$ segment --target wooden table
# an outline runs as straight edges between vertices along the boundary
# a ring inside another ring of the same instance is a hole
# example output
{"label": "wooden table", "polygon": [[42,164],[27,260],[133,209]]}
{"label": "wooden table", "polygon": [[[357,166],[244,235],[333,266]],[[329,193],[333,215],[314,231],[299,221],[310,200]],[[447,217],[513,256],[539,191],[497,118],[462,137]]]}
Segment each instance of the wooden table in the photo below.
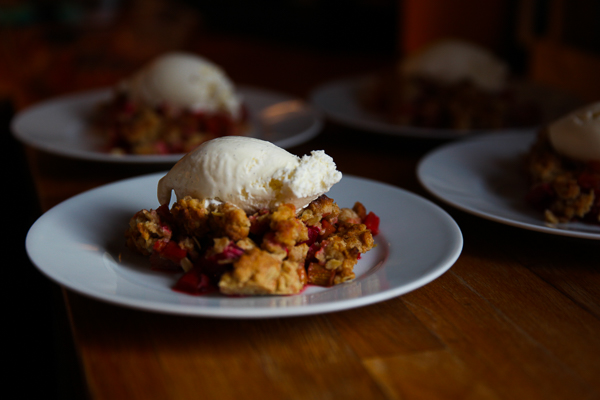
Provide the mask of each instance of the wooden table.
{"label": "wooden table", "polygon": [[[63,390],[76,399],[78,383],[90,399],[309,399],[454,399],[600,399],[600,261],[597,241],[573,239],[523,230],[487,221],[442,205],[458,223],[464,236],[464,250],[453,268],[431,283],[400,297],[369,306],[322,315],[254,320],[183,317],[139,311],[98,302],[62,287],[58,305],[65,308],[77,362],[67,378],[62,376]],[[356,55],[334,55],[233,38],[211,37],[195,48],[222,65],[238,83],[252,84],[305,97],[313,86],[344,74],[367,72],[390,63],[389,59]],[[299,155],[321,148],[333,157],[342,172],[386,182],[430,198],[415,178],[415,167],[419,159],[442,142],[379,135],[327,123],[319,137],[289,150]],[[61,158],[26,147],[27,160],[42,212],[85,190],[124,178],[166,169],[160,165],[116,165]],[[22,106],[45,97],[21,92]],[[92,84],[79,84],[82,89]]]}

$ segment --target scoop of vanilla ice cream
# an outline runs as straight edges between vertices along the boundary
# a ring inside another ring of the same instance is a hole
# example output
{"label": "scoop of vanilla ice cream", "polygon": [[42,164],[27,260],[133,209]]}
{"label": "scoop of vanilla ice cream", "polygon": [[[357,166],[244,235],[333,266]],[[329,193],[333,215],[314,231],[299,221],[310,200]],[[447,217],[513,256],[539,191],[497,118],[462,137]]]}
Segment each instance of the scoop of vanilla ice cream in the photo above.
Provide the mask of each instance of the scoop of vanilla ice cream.
{"label": "scoop of vanilla ice cream", "polygon": [[188,196],[209,201],[229,202],[250,213],[266,208],[270,209],[284,203],[292,203],[298,210],[305,207],[312,201],[329,190],[342,177],[331,157],[323,151],[315,151],[300,158],[269,142],[249,137],[227,136],[207,141],[185,156],[159,181],[157,193],[160,204],[170,203],[171,192],[174,191],[178,199]]}
{"label": "scoop of vanilla ice cream", "polygon": [[561,118],[548,126],[548,131],[549,139],[552,145],[557,152],[573,159],[586,162],[593,160],[600,161],[600,101],[577,110]]}
{"label": "scoop of vanilla ice cream", "polygon": [[407,76],[418,76],[427,77],[446,84],[453,84],[465,80],[469,81],[483,90],[492,91],[500,91],[506,87],[509,70],[507,64],[498,59],[490,52],[483,48],[473,44],[459,40],[443,40],[426,48],[407,58],[400,65],[400,72]]}
{"label": "scoop of vanilla ice cream", "polygon": [[130,78],[121,82],[120,87],[127,92],[133,101],[155,106],[165,103],[177,109],[190,109],[196,111],[225,111],[236,117],[240,111],[241,100],[235,91],[234,85],[219,67],[206,59],[193,54],[181,52],[171,52],[163,55],[155,59],[141,69]]}

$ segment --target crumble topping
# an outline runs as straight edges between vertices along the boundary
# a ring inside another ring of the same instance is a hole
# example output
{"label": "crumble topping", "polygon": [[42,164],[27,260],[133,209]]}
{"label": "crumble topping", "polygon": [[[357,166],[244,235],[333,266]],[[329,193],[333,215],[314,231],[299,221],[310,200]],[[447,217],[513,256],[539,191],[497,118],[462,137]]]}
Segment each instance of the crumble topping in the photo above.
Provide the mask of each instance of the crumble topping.
{"label": "crumble topping", "polygon": [[353,269],[361,255],[375,247],[373,235],[377,234],[379,219],[358,202],[351,208],[341,208],[329,197],[322,195],[298,213],[293,204],[282,204],[272,210],[264,209],[249,215],[235,205],[228,203],[209,203],[187,196],[174,203],[170,210],[166,204],[155,210],[141,210],[132,217],[125,233],[127,247],[150,258],[151,268],[186,271],[174,289],[198,295],[215,289],[226,295],[285,295],[299,293],[306,285],[333,286],[356,278]]}
{"label": "crumble topping", "polygon": [[236,116],[224,111],[200,111],[188,109],[174,110],[167,104],[162,104],[155,106],[138,103],[132,100],[127,93],[116,91],[110,100],[99,105],[92,119],[92,125],[95,132],[105,138],[105,151],[115,154],[133,154],[142,155],[187,153],[203,143],[217,137],[236,135],[244,135],[249,129],[248,115],[245,106],[241,105],[240,112]]}
{"label": "crumble topping", "polygon": [[590,161],[586,162],[575,160],[560,154],[554,149],[549,139],[548,130],[544,129],[540,131],[536,140],[526,157],[526,167],[530,182],[530,189],[527,195],[527,201],[543,212],[545,221],[551,224],[563,223],[577,220],[593,223],[600,223],[600,161]]}

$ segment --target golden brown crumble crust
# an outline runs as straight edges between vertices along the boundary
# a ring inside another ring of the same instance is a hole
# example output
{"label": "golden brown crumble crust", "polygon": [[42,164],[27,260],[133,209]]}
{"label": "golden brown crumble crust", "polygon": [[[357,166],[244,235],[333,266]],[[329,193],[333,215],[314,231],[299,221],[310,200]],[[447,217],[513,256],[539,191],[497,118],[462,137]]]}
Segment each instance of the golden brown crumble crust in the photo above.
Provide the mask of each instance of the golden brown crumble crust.
{"label": "golden brown crumble crust", "polygon": [[[593,222],[600,222],[600,214],[598,214],[598,201],[596,192],[599,188],[594,188],[594,182],[600,183],[600,170],[595,163],[585,163],[570,159],[559,154],[555,151],[550,143],[547,130],[543,129],[539,132],[535,142],[530,149],[526,157],[526,167],[530,182],[529,200],[535,205],[542,208],[546,222],[553,224],[567,222],[575,220],[589,220]],[[540,197],[543,197],[543,201],[539,201]]]}
{"label": "golden brown crumble crust", "polygon": [[202,143],[220,136],[233,135],[243,135],[248,129],[248,122],[245,116],[236,121],[224,112],[201,117],[188,110],[175,112],[164,107],[151,107],[146,105],[134,104],[128,98],[126,94],[116,91],[111,99],[105,103],[99,104],[92,122],[97,132],[108,140],[108,152],[143,155],[178,153],[186,153],[192,150]]}
{"label": "golden brown crumble crust", "polygon": [[232,295],[281,295],[298,293],[308,284],[328,286],[354,279],[353,269],[360,255],[375,247],[372,233],[362,222],[367,213],[364,206],[357,202],[352,209],[339,207],[334,201],[326,196],[321,196],[298,214],[292,204],[282,204],[272,211],[264,210],[248,216],[240,209],[229,203],[205,206],[205,202],[187,196],[179,200],[168,210],[163,207],[161,212],[142,210],[134,215],[125,234],[128,247],[144,255],[157,254],[163,246],[158,241],[175,243],[186,254],[178,263],[186,271],[210,259],[221,269],[218,275],[218,288],[222,293]]}

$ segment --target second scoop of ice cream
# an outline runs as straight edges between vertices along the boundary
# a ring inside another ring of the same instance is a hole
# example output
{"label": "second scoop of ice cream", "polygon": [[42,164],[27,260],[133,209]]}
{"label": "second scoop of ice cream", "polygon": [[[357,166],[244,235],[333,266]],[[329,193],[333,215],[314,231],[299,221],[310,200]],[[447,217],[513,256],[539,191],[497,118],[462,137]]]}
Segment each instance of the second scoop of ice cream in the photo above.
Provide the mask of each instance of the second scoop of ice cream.
{"label": "second scoop of ice cream", "polygon": [[191,53],[179,52],[174,52],[165,54],[153,60],[138,71],[130,78],[121,82],[121,89],[126,91],[134,101],[152,106],[166,104],[176,109],[188,109],[198,111],[211,112],[226,111],[234,116],[238,115],[241,102],[236,92],[233,84],[221,68],[204,58]]}
{"label": "second scoop of ice cream", "polygon": [[556,121],[549,125],[548,130],[550,142],[556,151],[570,158],[585,162],[593,160],[600,161],[600,102],[596,102],[574,111]]}
{"label": "second scoop of ice cream", "polygon": [[291,203],[299,210],[321,195],[327,192],[336,183],[340,181],[342,174],[337,170],[332,158],[320,150],[300,158],[269,142],[257,139],[245,137],[230,136],[210,140],[185,156],[158,182],[158,199],[161,204],[169,203],[173,190],[178,199],[189,196],[199,199],[231,203],[241,208],[247,213],[252,213],[265,208],[270,209],[280,204]]}
{"label": "second scoop of ice cream", "polygon": [[448,39],[434,44],[404,60],[400,65],[401,72],[408,76],[424,76],[446,84],[455,84],[464,81],[468,81],[483,90],[495,92],[504,89],[507,83],[508,73],[508,66],[486,49],[477,45],[460,40]]}

